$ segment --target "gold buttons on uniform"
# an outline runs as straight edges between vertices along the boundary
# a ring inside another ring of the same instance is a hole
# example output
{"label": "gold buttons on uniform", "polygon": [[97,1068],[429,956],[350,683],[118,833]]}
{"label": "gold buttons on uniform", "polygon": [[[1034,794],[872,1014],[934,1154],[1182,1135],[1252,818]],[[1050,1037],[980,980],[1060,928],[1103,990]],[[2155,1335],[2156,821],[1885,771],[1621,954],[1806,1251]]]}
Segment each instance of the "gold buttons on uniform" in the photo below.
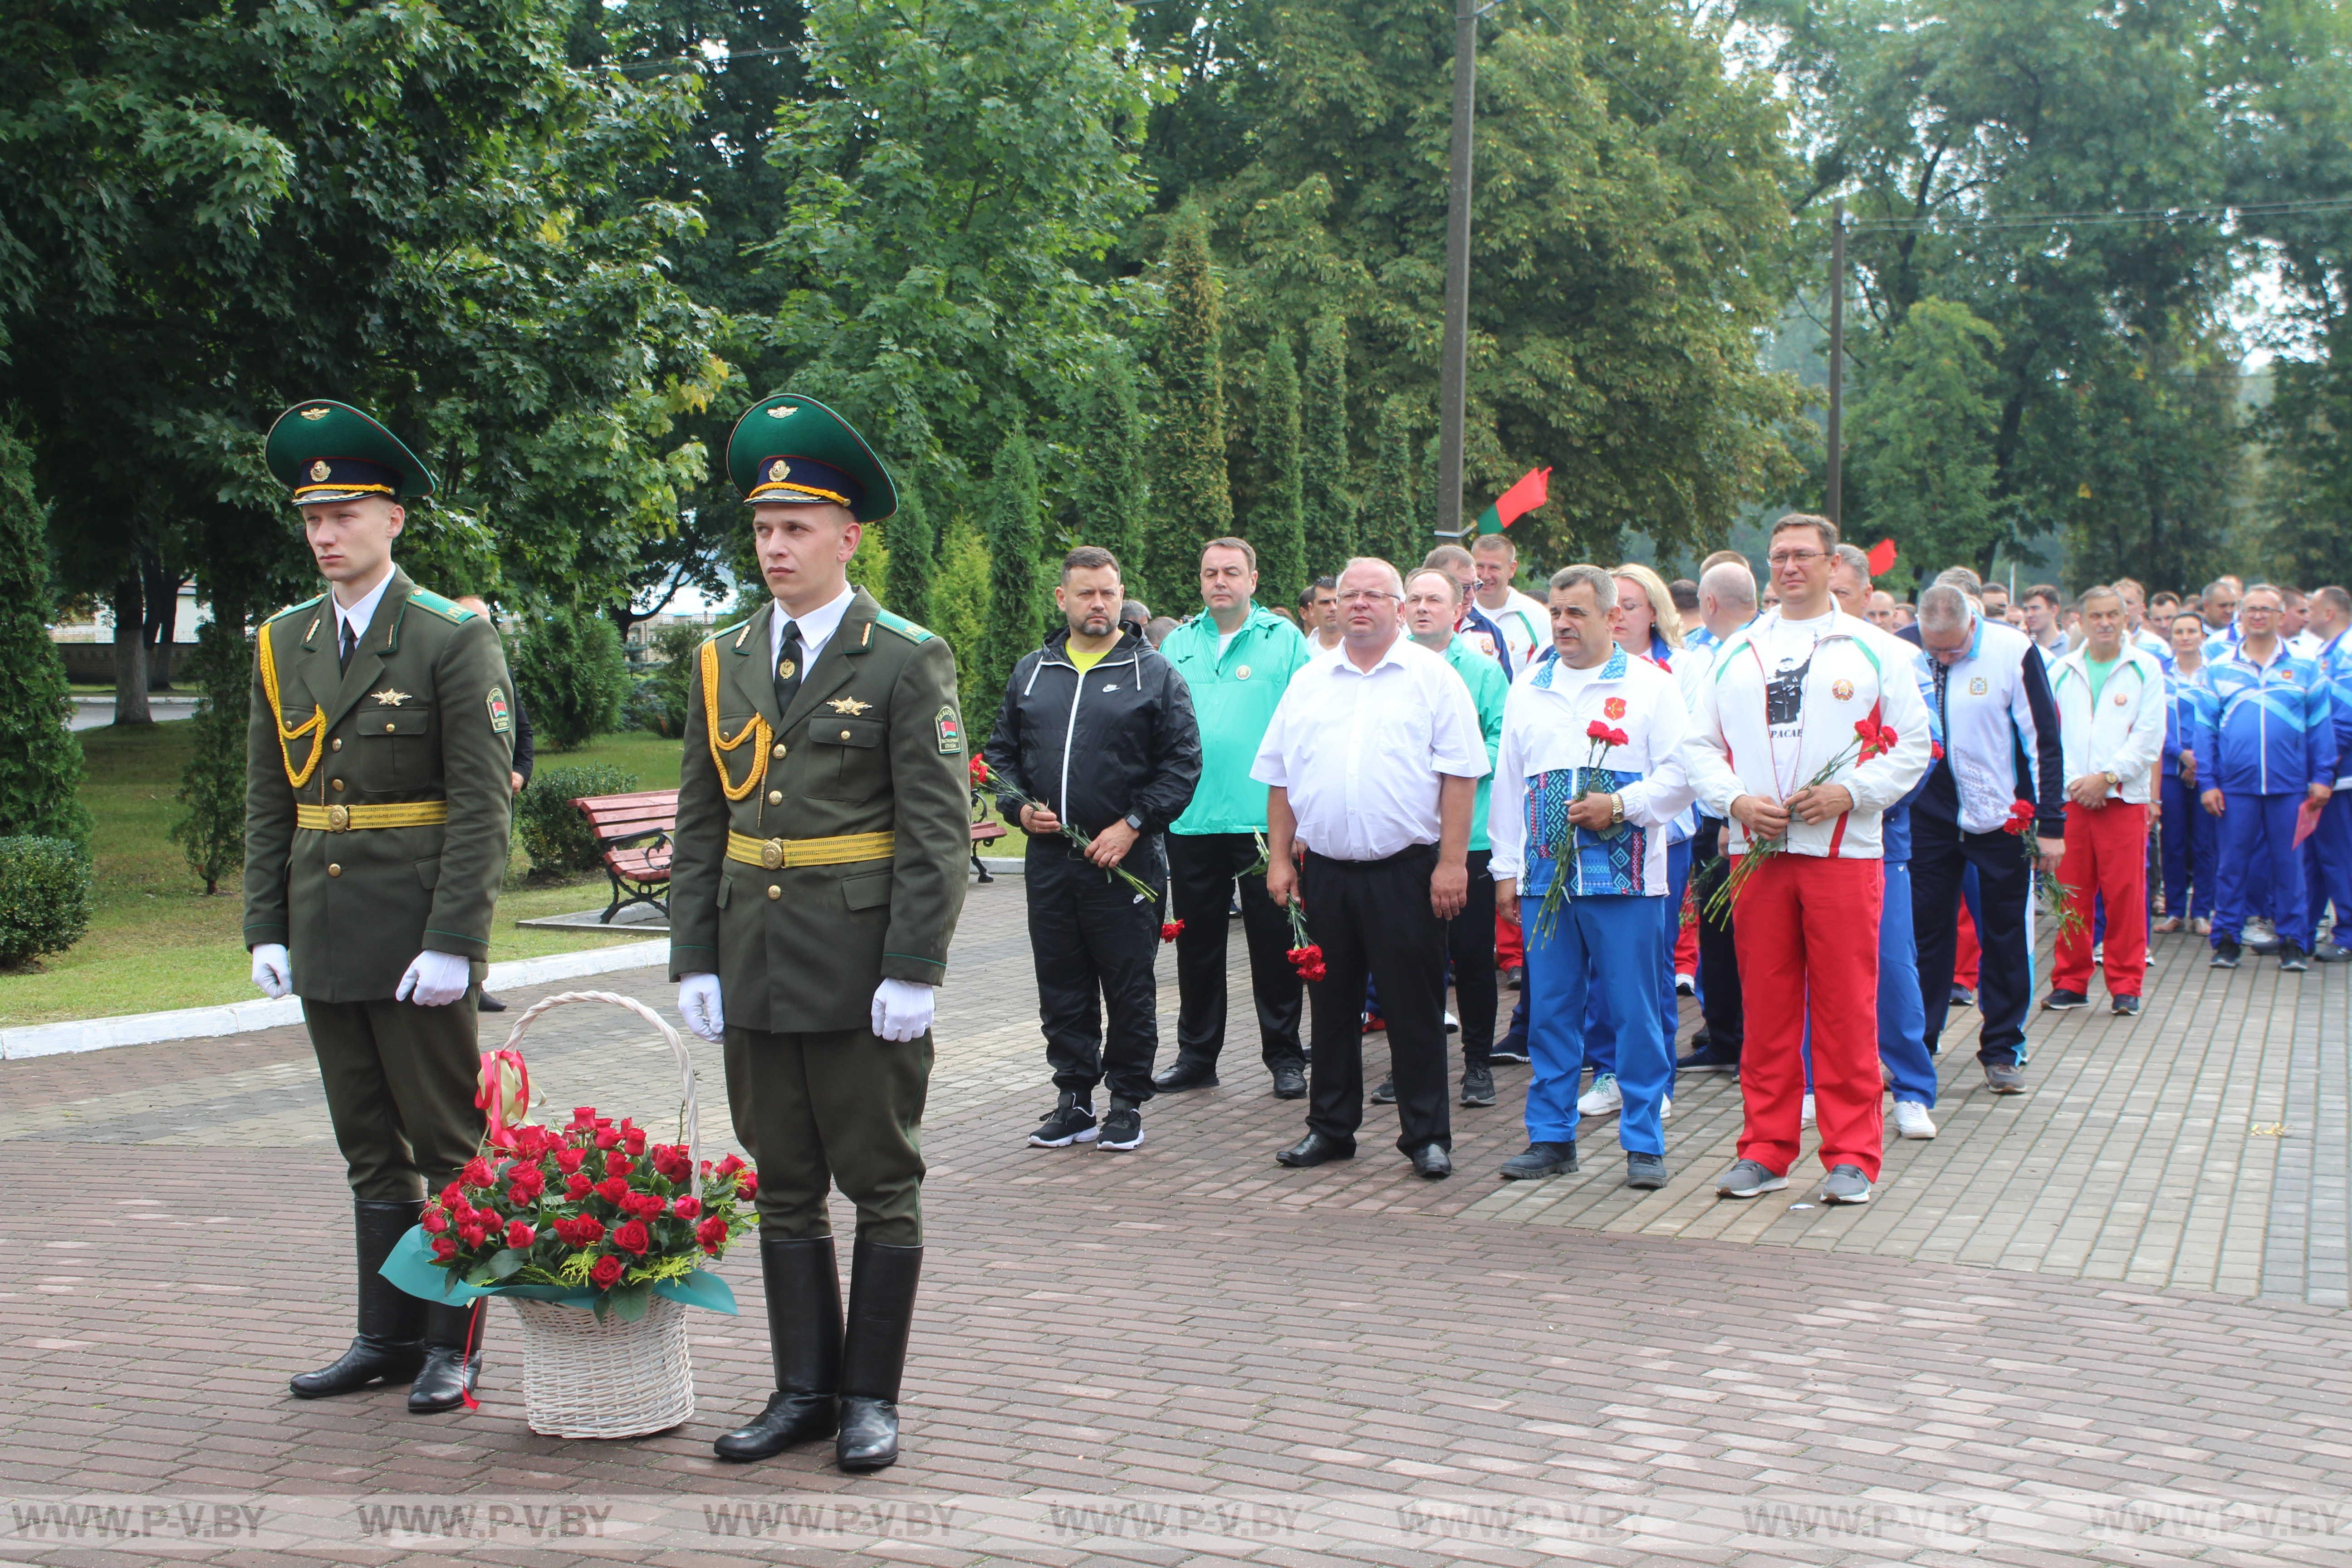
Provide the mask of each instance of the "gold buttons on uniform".
{"label": "gold buttons on uniform", "polygon": [[394,732],[396,728],[395,724],[392,721],[386,721],[383,727],[386,732]]}
{"label": "gold buttons on uniform", "polygon": [[781,900],[781,885],[771,884],[767,889],[767,897],[771,901]]}
{"label": "gold buttons on uniform", "polygon": [[339,778],[331,781],[331,787],[339,792],[346,787],[345,781]]}
{"label": "gold buttons on uniform", "polygon": [[845,730],[840,732],[840,738],[845,741],[851,739],[852,731]]}
{"label": "gold buttons on uniform", "polygon": [[336,738],[331,741],[330,750],[339,752],[342,743],[341,738]]}
{"label": "gold buttons on uniform", "polygon": [[773,747],[772,755],[775,760],[782,760],[786,757],[787,748],[783,743],[779,742]]}
{"label": "gold buttons on uniform", "polygon": [[767,796],[768,804],[772,805],[781,805],[783,795],[780,790],[772,790]]}
{"label": "gold buttons on uniform", "polygon": [[330,877],[340,877],[341,870],[340,864],[331,863],[327,868]]}

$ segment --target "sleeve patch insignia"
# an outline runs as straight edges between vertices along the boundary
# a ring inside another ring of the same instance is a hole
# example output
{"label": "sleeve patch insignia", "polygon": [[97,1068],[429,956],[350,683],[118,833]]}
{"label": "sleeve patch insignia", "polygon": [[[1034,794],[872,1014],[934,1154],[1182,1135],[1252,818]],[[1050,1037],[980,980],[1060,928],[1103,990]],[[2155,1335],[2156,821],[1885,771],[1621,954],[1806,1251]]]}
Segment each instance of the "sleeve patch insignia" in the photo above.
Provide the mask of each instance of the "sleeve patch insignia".
{"label": "sleeve patch insignia", "polygon": [[497,733],[511,732],[513,725],[511,710],[502,688],[494,686],[485,698],[491,731]]}
{"label": "sleeve patch insignia", "polygon": [[942,754],[962,754],[963,745],[960,720],[952,705],[943,705],[938,712],[935,722],[939,752]]}

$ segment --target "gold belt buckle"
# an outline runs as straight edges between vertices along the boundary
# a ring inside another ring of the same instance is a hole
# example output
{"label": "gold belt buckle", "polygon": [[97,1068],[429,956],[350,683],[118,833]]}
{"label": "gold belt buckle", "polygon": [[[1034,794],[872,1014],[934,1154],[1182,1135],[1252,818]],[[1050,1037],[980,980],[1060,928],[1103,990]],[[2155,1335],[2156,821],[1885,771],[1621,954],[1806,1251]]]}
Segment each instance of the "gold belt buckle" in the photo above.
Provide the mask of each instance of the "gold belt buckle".
{"label": "gold belt buckle", "polygon": [[785,846],[781,838],[765,840],[761,847],[761,863],[764,868],[773,870],[782,867],[785,855]]}
{"label": "gold belt buckle", "polygon": [[341,805],[333,805],[327,807],[328,831],[340,833],[348,830],[350,824],[350,807]]}

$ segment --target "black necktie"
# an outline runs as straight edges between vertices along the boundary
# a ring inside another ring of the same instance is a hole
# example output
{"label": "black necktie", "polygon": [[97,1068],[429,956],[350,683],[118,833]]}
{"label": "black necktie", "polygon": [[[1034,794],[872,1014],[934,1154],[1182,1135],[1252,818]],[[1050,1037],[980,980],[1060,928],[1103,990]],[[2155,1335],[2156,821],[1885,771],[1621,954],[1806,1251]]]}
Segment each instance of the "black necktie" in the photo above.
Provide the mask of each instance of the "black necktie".
{"label": "black necktie", "polygon": [[351,622],[344,620],[342,624],[342,635],[339,655],[339,667],[347,671],[356,643],[356,636]]}
{"label": "black necktie", "polygon": [[799,629],[796,623],[787,622],[783,632],[778,663],[775,671],[775,694],[780,722],[788,711],[802,681],[804,662]]}

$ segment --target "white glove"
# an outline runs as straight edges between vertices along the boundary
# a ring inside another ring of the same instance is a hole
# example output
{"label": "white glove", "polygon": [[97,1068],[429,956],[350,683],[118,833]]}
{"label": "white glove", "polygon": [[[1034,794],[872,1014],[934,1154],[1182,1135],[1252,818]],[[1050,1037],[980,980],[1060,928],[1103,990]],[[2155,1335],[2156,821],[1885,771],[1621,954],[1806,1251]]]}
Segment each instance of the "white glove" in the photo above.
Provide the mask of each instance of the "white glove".
{"label": "white glove", "polygon": [[251,980],[253,984],[271,999],[282,998],[290,992],[290,971],[288,949],[281,943],[261,943],[252,949]]}
{"label": "white glove", "polygon": [[896,1042],[914,1041],[932,1026],[935,1003],[935,986],[892,978],[882,979],[874,996],[871,1012],[872,1032],[881,1039]]}
{"label": "white glove", "polygon": [[467,994],[470,982],[470,963],[464,956],[433,950],[425,950],[414,959],[400,981],[394,999],[411,1001],[422,1006],[442,1006],[457,1001]]}
{"label": "white glove", "polygon": [[717,1042],[724,1038],[724,1023],[720,981],[714,973],[698,973],[686,975],[680,984],[677,1000],[677,1011],[690,1032],[706,1040]]}

